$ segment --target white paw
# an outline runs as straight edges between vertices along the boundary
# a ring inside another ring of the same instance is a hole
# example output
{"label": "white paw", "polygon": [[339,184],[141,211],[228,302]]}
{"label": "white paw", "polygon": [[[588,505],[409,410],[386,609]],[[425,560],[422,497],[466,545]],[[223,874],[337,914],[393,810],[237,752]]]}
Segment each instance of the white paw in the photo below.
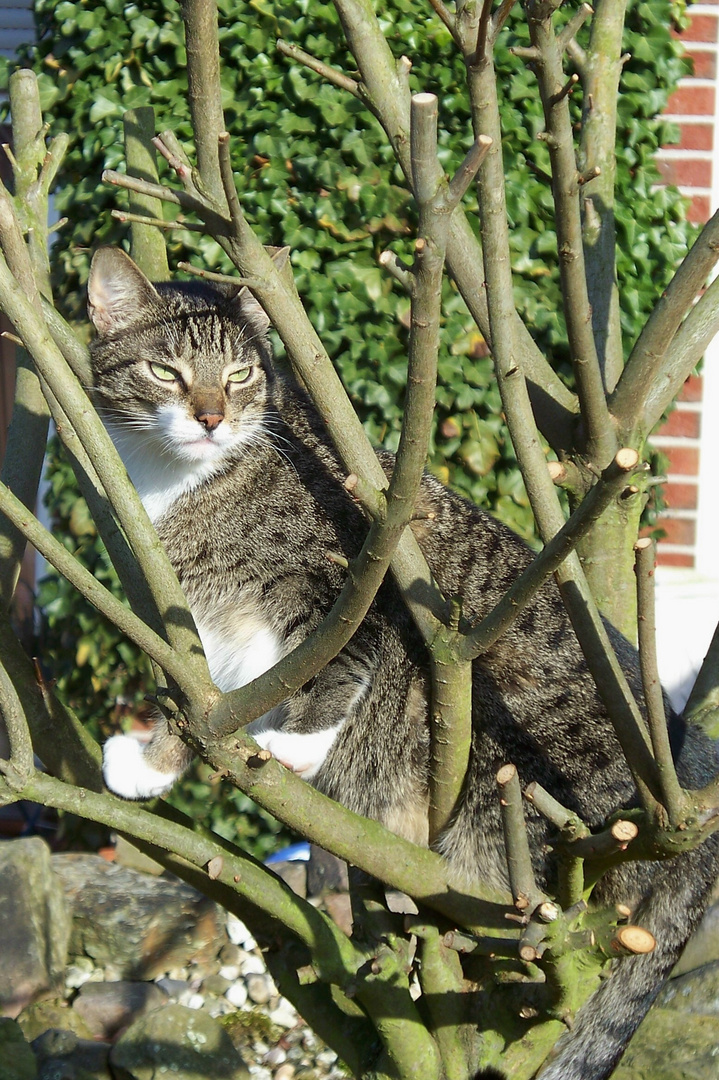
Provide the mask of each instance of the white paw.
{"label": "white paw", "polygon": [[162,794],[169,790],[177,778],[177,774],[162,773],[154,769],[145,762],[143,755],[143,744],[135,737],[128,735],[116,735],[107,740],[103,749],[103,775],[105,783],[109,790],[123,798],[136,800],[153,798]]}
{"label": "white paw", "polygon": [[273,730],[250,732],[258,744],[269,751],[282,764],[305,780],[312,780],[324,762],[342,725],[316,732],[306,734]]}

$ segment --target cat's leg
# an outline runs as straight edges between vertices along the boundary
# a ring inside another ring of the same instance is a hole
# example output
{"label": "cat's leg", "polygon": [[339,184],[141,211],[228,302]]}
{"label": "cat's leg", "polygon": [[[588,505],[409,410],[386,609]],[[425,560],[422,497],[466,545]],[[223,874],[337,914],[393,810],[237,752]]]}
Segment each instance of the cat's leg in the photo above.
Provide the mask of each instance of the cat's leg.
{"label": "cat's leg", "polygon": [[254,731],[251,724],[247,730],[261,747],[268,750],[282,765],[296,773],[304,780],[311,781],[316,775],[323,764],[344,722],[342,721],[335,726],[318,731],[307,733],[279,730],[262,730]]}
{"label": "cat's leg", "polygon": [[371,676],[367,659],[341,653],[307,685],[291,697],[283,706],[247,726],[247,730],[262,748],[267,749],[282,764],[305,780],[313,781],[323,766],[338,736],[348,719],[356,715],[365,700],[371,684]]}
{"label": "cat's leg", "polygon": [[150,740],[146,743],[132,735],[116,735],[107,740],[103,749],[103,775],[106,786],[114,793],[124,798],[136,800],[153,798],[167,792],[190,764],[193,754],[181,740],[169,731],[165,718],[159,718],[154,724]]}

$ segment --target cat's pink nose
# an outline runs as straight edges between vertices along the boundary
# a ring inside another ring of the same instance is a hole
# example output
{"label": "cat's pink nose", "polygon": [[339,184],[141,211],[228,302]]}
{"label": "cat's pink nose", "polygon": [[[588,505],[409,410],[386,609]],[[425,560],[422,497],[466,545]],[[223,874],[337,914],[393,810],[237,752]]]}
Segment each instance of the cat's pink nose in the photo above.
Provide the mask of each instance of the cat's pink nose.
{"label": "cat's pink nose", "polygon": [[196,418],[206,429],[211,431],[217,428],[224,418],[223,414],[214,412],[204,412],[196,415]]}

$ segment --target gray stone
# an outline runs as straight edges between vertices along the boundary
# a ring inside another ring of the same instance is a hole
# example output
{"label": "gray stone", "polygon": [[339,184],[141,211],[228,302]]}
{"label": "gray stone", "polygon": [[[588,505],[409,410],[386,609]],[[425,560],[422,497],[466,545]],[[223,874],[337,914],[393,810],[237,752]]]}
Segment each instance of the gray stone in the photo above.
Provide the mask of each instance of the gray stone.
{"label": "gray stone", "polygon": [[250,1075],[228,1036],[218,1022],[204,1013],[194,1011],[179,1005],[170,1005],[153,1012],[135,1022],[116,1042],[110,1054],[110,1061],[116,1080],[158,1080],[164,1073],[178,1080],[206,1080],[211,1077],[215,1080],[249,1080]]}
{"label": "gray stone", "polygon": [[37,1074],[37,1066],[35,1057],[30,1046],[27,1042],[20,1026],[13,1020],[6,1018],[0,1018],[0,1080],[36,1080]]}
{"label": "gray stone", "polygon": [[657,1000],[657,1006],[686,1013],[701,1014],[718,1018],[715,1022],[719,1024],[719,961],[714,961],[701,968],[693,970],[684,975],[670,980],[662,990]]}
{"label": "gray stone", "polygon": [[719,1057],[719,1024],[705,1016],[684,1014],[672,1009],[653,1008],[630,1043],[620,1064],[612,1076],[612,1080],[716,1080]]}
{"label": "gray stone", "polygon": [[70,922],[62,885],[53,872],[49,848],[40,838],[24,838],[0,844],[0,966],[3,976],[0,986],[0,1013],[15,1017],[30,1001],[58,984],[66,963]]}
{"label": "gray stone", "polygon": [[213,961],[226,939],[223,929],[224,913],[212,902],[182,882],[169,878],[158,878],[108,863],[98,856],[64,853],[53,856],[53,867],[64,883],[73,916],[70,951],[73,956],[89,955],[98,965],[113,964],[121,978],[150,979],[191,962],[199,963]]}
{"label": "gray stone", "polygon": [[109,1044],[81,1038],[71,1031],[51,1029],[45,1032],[33,1041],[32,1045],[38,1064],[38,1080],[113,1080],[108,1066]]}
{"label": "gray stone", "polygon": [[284,861],[270,864],[269,869],[283,879],[295,893],[303,898],[307,897],[307,863],[304,861]]}
{"label": "gray stone", "polygon": [[248,994],[251,1000],[256,1004],[260,1005],[268,1003],[272,997],[277,996],[277,991],[271,978],[267,973],[262,974],[251,974],[246,979],[246,985]]}
{"label": "gray stone", "polygon": [[94,1035],[109,1039],[121,1029],[148,1012],[167,1003],[167,994],[153,982],[133,982],[121,981],[117,982],[96,983],[92,982],[85,983],[73,1003],[73,1010],[81,1016]]}
{"label": "gray stone", "polygon": [[714,961],[719,961],[719,903],[714,903],[707,910],[699,926],[690,939],[672,973],[673,976],[681,975]]}

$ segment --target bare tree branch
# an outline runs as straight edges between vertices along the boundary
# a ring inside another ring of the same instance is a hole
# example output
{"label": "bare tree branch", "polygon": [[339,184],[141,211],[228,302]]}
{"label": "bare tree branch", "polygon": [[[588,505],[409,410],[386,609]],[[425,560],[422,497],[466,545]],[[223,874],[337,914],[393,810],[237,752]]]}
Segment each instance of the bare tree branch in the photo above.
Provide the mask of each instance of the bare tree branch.
{"label": "bare tree branch", "polygon": [[656,654],[656,629],[654,584],[655,562],[655,545],[650,538],[642,538],[635,543],[638,608],[639,658],[648,724],[658,773],[663,802],[668,814],[670,824],[675,827],[683,820],[687,809],[687,801],[677,778],[670,744]]}
{"label": "bare tree branch", "polygon": [[[705,316],[704,309],[713,307],[714,301],[707,298],[712,286],[692,310],[692,304],[719,257],[719,210],[705,226],[654,309],[636,343],[610,402],[610,407],[625,438],[641,439],[647,435],[674,398],[680,386],[699,360],[708,337],[716,331],[716,322],[713,312]],[[702,304],[702,316],[697,310]]]}
{"label": "bare tree branch", "polygon": [[[152,282],[168,280],[169,272],[165,242],[157,228],[141,224],[138,219],[141,215],[162,218],[163,204],[161,200],[143,196],[136,192],[130,192],[131,248],[132,259]],[[125,151],[128,174],[154,182],[158,180],[155,151],[152,141],[155,134],[155,118],[153,108],[148,106],[128,111],[123,116]]]}

